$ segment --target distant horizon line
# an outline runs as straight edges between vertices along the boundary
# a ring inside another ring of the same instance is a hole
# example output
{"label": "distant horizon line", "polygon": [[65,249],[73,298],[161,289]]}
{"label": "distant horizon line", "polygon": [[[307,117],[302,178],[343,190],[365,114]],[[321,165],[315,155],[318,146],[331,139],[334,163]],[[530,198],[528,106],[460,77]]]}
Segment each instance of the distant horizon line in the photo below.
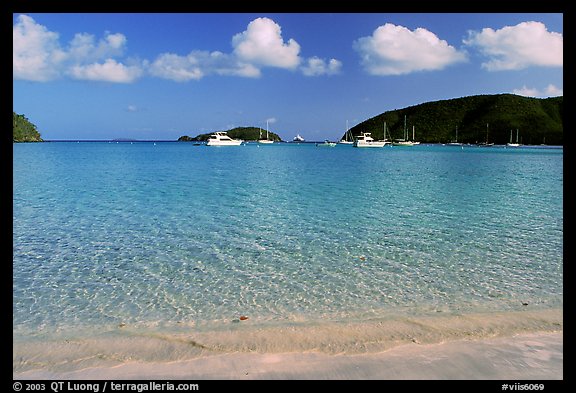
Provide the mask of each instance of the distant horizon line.
{"label": "distant horizon line", "polygon": [[[116,138],[112,139],[45,139],[41,142],[81,142],[85,143],[96,142],[112,142],[121,143],[136,142],[141,143],[158,142],[191,143],[189,142],[205,143],[205,141],[182,141],[171,139],[135,139]],[[321,140],[315,141],[286,141],[282,140],[278,141],[274,141],[274,143],[303,144],[312,144],[325,142],[325,139]],[[523,144],[519,147],[551,147],[549,148],[558,147],[563,147],[563,144],[559,145],[535,144]],[[428,142],[423,142],[422,145],[445,145],[448,143],[436,142],[438,143]],[[247,140],[243,142],[257,144],[258,140]],[[463,146],[475,146],[478,144],[472,143],[464,143]],[[502,144],[498,145],[496,144],[493,146],[501,146],[505,148],[506,144]],[[16,143],[36,143],[34,142],[13,142]]]}

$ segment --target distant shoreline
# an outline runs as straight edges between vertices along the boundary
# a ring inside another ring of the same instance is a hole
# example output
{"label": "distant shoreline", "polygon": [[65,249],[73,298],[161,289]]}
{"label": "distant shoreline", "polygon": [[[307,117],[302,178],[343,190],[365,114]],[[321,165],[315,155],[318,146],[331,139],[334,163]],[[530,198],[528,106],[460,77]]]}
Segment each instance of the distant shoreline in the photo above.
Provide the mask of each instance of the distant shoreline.
{"label": "distant shoreline", "polygon": [[[48,139],[41,142],[56,143],[191,143],[191,142],[204,144],[204,142],[192,141],[164,140],[149,140],[127,139]],[[518,147],[508,147],[505,145],[494,145],[493,148],[505,148],[514,149],[531,148],[554,149],[563,149],[564,145],[544,145],[540,144],[536,145],[525,144]],[[313,145],[317,143],[323,143],[324,140],[320,141],[306,141],[302,142],[284,141],[275,141],[274,144],[283,144],[296,145],[300,144],[309,145]],[[428,146],[446,146],[446,143],[421,143],[419,147]],[[471,144],[463,144],[463,148],[478,147],[477,145]],[[257,141],[244,141],[248,144],[257,144]],[[16,143],[37,143],[35,142],[13,142]],[[387,146],[387,148],[392,148],[392,146]]]}

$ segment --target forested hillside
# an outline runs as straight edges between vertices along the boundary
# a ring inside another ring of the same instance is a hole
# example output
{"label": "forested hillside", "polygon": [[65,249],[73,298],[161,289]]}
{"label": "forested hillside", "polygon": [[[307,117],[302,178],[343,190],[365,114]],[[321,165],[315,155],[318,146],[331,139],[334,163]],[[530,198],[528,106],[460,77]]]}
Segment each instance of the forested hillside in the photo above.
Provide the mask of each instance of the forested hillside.
{"label": "forested hillside", "polygon": [[36,128],[36,126],[27,119],[24,115],[20,115],[13,112],[13,142],[39,142],[43,141],[40,134]]}
{"label": "forested hillside", "polygon": [[525,144],[538,144],[563,145],[563,96],[543,99],[525,97],[509,94],[499,95],[481,95],[431,102],[396,110],[388,111],[365,121],[350,129],[354,136],[364,132],[371,132],[374,139],[382,139],[385,122],[388,139],[403,138],[406,118],[406,129],[411,140],[413,125],[416,141],[431,143],[443,143],[455,140],[457,128],[458,142],[470,143],[485,142],[487,138],[490,143],[504,144],[510,141],[511,129],[515,138],[518,129],[519,142]]}

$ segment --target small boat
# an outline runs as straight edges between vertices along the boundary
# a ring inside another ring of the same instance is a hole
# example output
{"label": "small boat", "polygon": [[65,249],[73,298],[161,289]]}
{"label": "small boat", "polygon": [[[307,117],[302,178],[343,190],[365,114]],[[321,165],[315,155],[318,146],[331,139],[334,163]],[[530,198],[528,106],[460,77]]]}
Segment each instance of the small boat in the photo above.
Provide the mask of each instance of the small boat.
{"label": "small boat", "polygon": [[489,140],[488,137],[489,124],[487,122],[486,127],[486,141],[477,144],[478,147],[490,147],[494,146],[494,144],[493,142],[489,143],[488,140]]}
{"label": "small boat", "polygon": [[316,146],[319,147],[334,147],[338,144],[336,142],[332,142],[328,140],[326,140],[322,143],[316,143]]}
{"label": "small boat", "polygon": [[421,143],[419,142],[415,142],[414,139],[415,130],[413,125],[413,141],[408,140],[408,131],[406,127],[406,116],[404,116],[404,138],[402,139],[397,139],[392,142],[393,147],[394,146],[413,146],[419,144]]}
{"label": "small boat", "polygon": [[306,140],[299,134],[297,134],[293,139],[294,142],[303,142]]}
{"label": "small boat", "polygon": [[512,129],[510,132],[510,142],[505,145],[508,147],[519,147],[520,145],[520,143],[518,141],[518,129],[517,130],[516,137],[516,141],[514,144],[512,141]]}
{"label": "small boat", "polygon": [[[269,139],[268,123],[268,119],[266,122],[266,139],[259,139],[258,142],[262,144],[271,144],[275,141]],[[261,131],[260,129],[260,133],[261,135]]]}
{"label": "small boat", "polygon": [[456,135],[455,140],[448,143],[446,144],[449,146],[460,146],[464,145],[460,142],[458,142],[458,128],[456,125]]}
{"label": "small boat", "polygon": [[228,136],[226,132],[216,132],[211,134],[208,139],[206,145],[209,146],[238,146],[242,144],[244,140],[237,139],[233,139]]}
{"label": "small boat", "polygon": [[337,143],[342,144],[348,144],[352,145],[354,143],[353,141],[353,137],[348,127],[348,120],[346,123],[346,131],[344,139],[341,140]]}
{"label": "small boat", "polygon": [[385,145],[390,142],[384,141],[378,141],[373,139],[371,135],[371,133],[363,132],[363,133],[355,138],[353,145],[355,147],[363,148],[366,147],[378,147],[380,148],[385,146]]}
{"label": "small boat", "polygon": [[397,139],[392,142],[393,147],[394,146],[412,146],[415,144],[411,141],[409,141],[402,139]]}

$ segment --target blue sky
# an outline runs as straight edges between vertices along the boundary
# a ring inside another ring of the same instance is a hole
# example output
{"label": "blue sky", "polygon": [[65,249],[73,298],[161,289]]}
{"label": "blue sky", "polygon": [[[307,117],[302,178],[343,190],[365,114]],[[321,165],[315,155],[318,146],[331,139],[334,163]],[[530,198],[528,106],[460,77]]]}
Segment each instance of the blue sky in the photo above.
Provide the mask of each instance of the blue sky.
{"label": "blue sky", "polygon": [[38,127],[44,139],[103,139],[124,138],[166,140],[240,126],[267,127],[289,141],[298,133],[308,140],[340,139],[346,128],[386,111],[438,100],[481,94],[511,93],[533,97],[563,96],[563,15],[544,13],[443,13],[308,13],[177,13],[71,13],[17,14],[13,16],[13,110],[28,117]]}

